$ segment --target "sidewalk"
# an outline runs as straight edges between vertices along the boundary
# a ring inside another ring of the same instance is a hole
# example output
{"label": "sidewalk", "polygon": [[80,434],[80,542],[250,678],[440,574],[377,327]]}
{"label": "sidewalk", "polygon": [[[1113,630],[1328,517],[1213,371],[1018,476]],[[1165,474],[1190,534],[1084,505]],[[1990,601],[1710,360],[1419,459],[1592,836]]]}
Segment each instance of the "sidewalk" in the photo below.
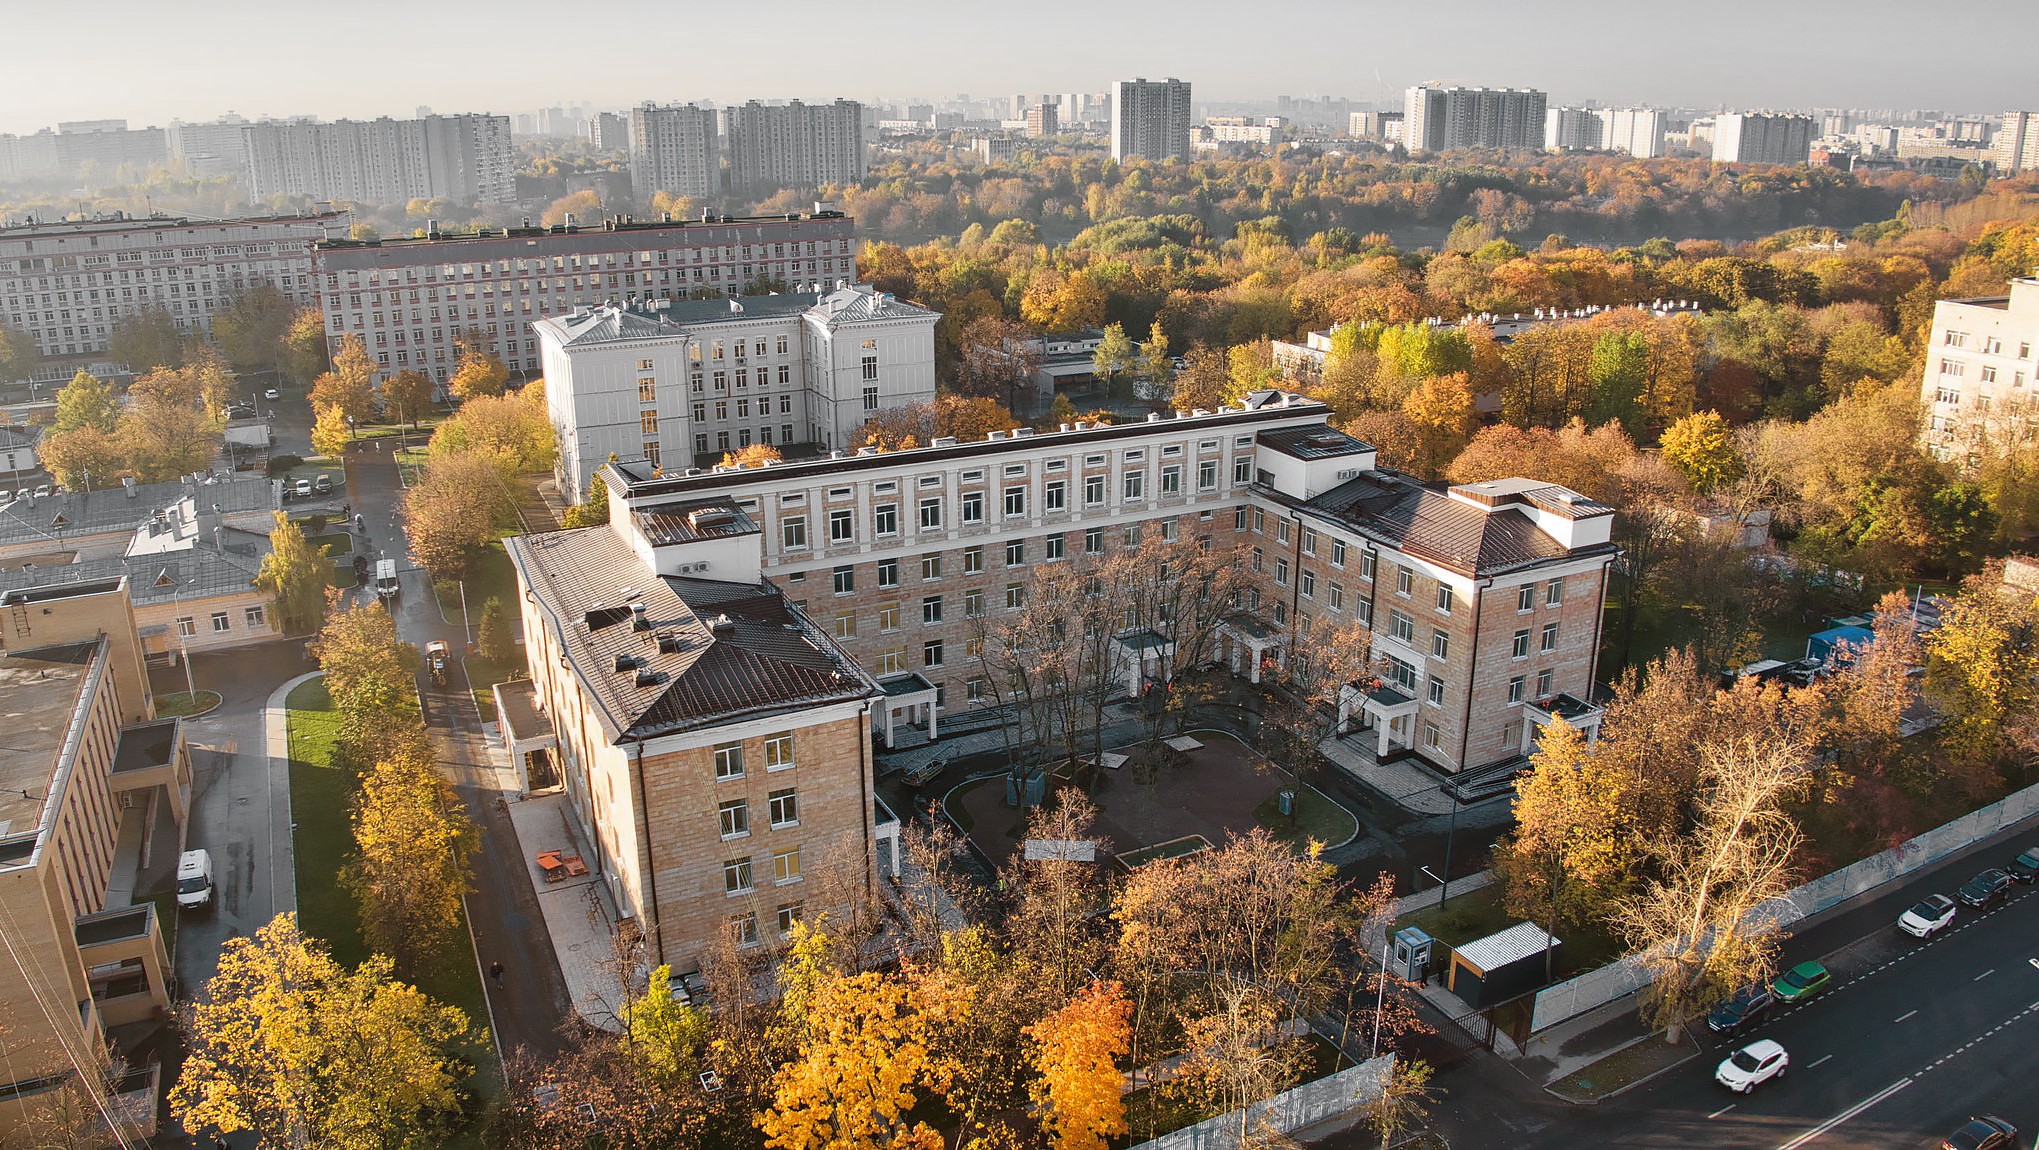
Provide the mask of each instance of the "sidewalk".
{"label": "sidewalk", "polygon": [[1441,780],[1409,761],[1381,763],[1371,751],[1362,749],[1360,743],[1373,737],[1368,731],[1326,739],[1319,746],[1320,752],[1338,768],[1412,813],[1420,815],[1443,815],[1472,804],[1458,803],[1444,791]]}
{"label": "sidewalk", "polygon": [[[534,859],[541,850],[556,850],[592,861],[596,855],[580,838],[563,793],[553,792],[523,799],[509,798],[507,805],[525,867],[558,959],[574,1013],[589,1023],[616,1031],[627,997],[614,943],[617,912],[610,893],[591,861],[589,874],[547,884]],[[491,744],[492,758],[500,749]]]}

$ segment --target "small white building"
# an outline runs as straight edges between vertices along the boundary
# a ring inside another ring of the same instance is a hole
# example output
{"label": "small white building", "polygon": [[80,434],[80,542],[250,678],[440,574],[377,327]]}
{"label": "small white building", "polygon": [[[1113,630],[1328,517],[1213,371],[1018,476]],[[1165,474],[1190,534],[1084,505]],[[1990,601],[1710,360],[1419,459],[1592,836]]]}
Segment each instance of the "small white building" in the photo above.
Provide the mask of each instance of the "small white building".
{"label": "small white building", "polygon": [[578,503],[597,468],[611,457],[678,469],[713,465],[723,454],[756,444],[838,450],[852,446],[857,428],[881,411],[928,402],[935,398],[934,331],[940,315],[858,284],[831,293],[748,296],[722,300],[659,300],[635,307],[586,308],[535,322],[551,415],[562,447],[557,472],[563,492]]}

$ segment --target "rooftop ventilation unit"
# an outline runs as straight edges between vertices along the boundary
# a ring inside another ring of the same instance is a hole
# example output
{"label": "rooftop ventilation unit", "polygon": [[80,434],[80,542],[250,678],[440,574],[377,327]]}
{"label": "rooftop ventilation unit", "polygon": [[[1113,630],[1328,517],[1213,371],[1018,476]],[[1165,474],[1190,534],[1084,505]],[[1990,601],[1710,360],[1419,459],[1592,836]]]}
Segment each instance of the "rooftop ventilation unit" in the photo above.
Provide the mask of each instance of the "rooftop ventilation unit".
{"label": "rooftop ventilation unit", "polygon": [[619,673],[631,671],[636,667],[637,661],[632,655],[618,653],[614,659],[614,670]]}

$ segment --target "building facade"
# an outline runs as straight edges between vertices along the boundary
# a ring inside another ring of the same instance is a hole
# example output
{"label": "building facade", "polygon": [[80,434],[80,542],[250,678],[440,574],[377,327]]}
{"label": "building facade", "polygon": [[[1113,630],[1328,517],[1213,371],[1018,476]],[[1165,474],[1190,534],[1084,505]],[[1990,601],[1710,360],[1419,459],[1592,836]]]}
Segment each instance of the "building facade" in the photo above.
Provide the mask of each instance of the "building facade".
{"label": "building facade", "polygon": [[150,307],[162,307],[189,334],[209,335],[212,316],[241,293],[263,282],[275,285],[296,304],[309,305],[318,299],[312,279],[312,246],[322,238],[347,226],[344,212],[206,222],[178,217],[113,217],[0,227],[0,318],[35,338],[44,356],[56,359],[105,355],[113,325]]}
{"label": "building facade", "polygon": [[704,199],[721,194],[720,145],[716,111],[692,104],[663,107],[648,103],[631,110],[628,132],[633,196],[647,203],[657,191]]}
{"label": "building facade", "polygon": [[1475,148],[1489,149],[1544,148],[1547,94],[1533,89],[1466,87],[1425,84],[1406,89],[1404,113],[1404,146],[1413,153]]}
{"label": "building facade", "polygon": [[1172,77],[1159,81],[1148,81],[1143,78],[1114,82],[1111,103],[1110,136],[1111,153],[1113,160],[1140,158],[1158,162],[1171,159],[1187,161],[1191,156],[1192,84]]}
{"label": "building facade", "polygon": [[705,294],[734,295],[751,286],[769,284],[800,291],[830,289],[855,280],[854,220],[825,208],[808,215],[654,222],[610,221],[598,227],[507,228],[468,235],[429,235],[419,239],[325,242],[315,252],[316,279],[330,347],[349,335],[360,336],[383,372],[414,370],[444,383],[457,365],[457,339],[475,329],[514,372],[536,372],[541,361],[532,321],[589,303],[676,299]]}
{"label": "building facade", "polygon": [[2014,279],[2008,296],[1939,301],[1935,307],[1921,392],[1929,415],[1923,432],[1925,445],[1936,457],[1973,468],[1988,453],[2030,442],[2039,424],[2039,408],[2032,393],[2039,384],[2039,362],[2034,361],[2034,349],[2039,347],[2039,277]]}
{"label": "building facade", "polygon": [[281,195],[376,204],[401,204],[413,199],[444,199],[464,205],[503,205],[515,203],[514,178],[516,163],[509,117],[481,114],[430,115],[411,120],[261,122],[245,128],[249,190],[257,198]]}
{"label": "building facade", "polygon": [[865,176],[869,163],[863,104],[839,98],[831,104],[810,105],[797,101],[769,105],[754,101],[724,109],[729,191],[741,194],[763,194],[783,188],[815,188],[856,183]]}
{"label": "building facade", "polygon": [[1545,119],[1545,147],[1555,151],[1598,150],[1604,147],[1605,127],[1601,109],[1578,107],[1559,107],[1548,109]]}
{"label": "building facade", "polygon": [[1712,140],[1712,159],[1716,162],[1735,163],[1802,164],[1807,162],[1815,129],[1813,117],[1794,114],[1770,113],[1732,113],[1716,116]]}
{"label": "building facade", "polygon": [[2008,111],[2003,114],[2001,122],[1992,141],[1992,156],[1998,175],[2009,175],[2039,168],[2039,112],[2023,111]]}
{"label": "building facade", "polygon": [[1051,138],[1059,134],[1059,109],[1057,104],[1041,103],[1030,106],[1027,113],[1026,137],[1036,139]]}
{"label": "building facade", "polygon": [[940,316],[859,285],[817,295],[789,294],[706,301],[657,301],[644,308],[587,308],[534,323],[547,385],[547,400],[561,446],[558,474],[561,490],[578,503],[598,467],[612,456],[676,469],[711,466],[724,454],[757,444],[785,447],[806,442],[828,451],[851,446],[857,427],[879,412],[935,399],[934,328]]}
{"label": "building facade", "polygon": [[1622,109],[1562,107],[1547,111],[1545,125],[1546,147],[1555,150],[1602,150],[1623,152],[1639,158],[1655,158],[1664,154],[1665,115],[1661,110],[1646,108],[1626,108]]}
{"label": "building facade", "polygon": [[1221,657],[1249,677],[1320,626],[1358,625],[1371,630],[1382,688],[1346,699],[1346,726],[1368,729],[1381,754],[1417,754],[1446,771],[1481,768],[1522,754],[1536,727],[1563,711],[1576,726],[1598,724],[1592,697],[1612,511],[1560,487],[1522,479],[1439,489],[1375,466],[1373,448],[1329,428],[1327,407],[1266,391],[1244,406],[1125,425],[1004,434],[982,441],[680,476],[627,462],[606,468],[612,522],[641,521],[660,505],[681,500],[727,500],[757,528],[736,582],[762,576],[822,627],[886,692],[871,720],[885,737],[905,724],[938,726],[940,713],[989,704],[994,693],[977,650],[985,618],[1021,603],[1030,570],[1157,542],[1209,538],[1211,546],[1238,552],[1256,581]]}
{"label": "building facade", "polygon": [[981,136],[972,140],[970,145],[972,153],[980,162],[989,165],[1009,162],[1016,158],[1023,144],[1019,138],[1001,135],[997,136]]}
{"label": "building facade", "polygon": [[171,157],[182,162],[196,175],[246,180],[248,155],[246,132],[249,122],[245,118],[230,115],[216,121],[201,123],[172,122],[167,131],[168,150]]}

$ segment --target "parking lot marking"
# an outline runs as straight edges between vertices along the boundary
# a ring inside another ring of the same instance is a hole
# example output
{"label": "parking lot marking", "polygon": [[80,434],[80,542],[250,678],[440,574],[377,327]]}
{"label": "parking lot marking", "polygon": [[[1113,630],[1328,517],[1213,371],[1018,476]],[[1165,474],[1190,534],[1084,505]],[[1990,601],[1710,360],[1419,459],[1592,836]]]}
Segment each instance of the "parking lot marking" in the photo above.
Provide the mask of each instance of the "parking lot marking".
{"label": "parking lot marking", "polygon": [[1894,1019],[1894,1023],[1901,1023],[1915,1016],[1919,1011],[1915,1009],[1906,1013],[1898,1018]]}
{"label": "parking lot marking", "polygon": [[1730,1104],[1708,1115],[1709,1119],[1717,1118],[1736,1108],[1735,1102]]}
{"label": "parking lot marking", "polygon": [[1971,981],[1978,981],[1989,976],[1994,973],[1994,967],[1975,976]]}
{"label": "parking lot marking", "polygon": [[1821,1057],[1808,1065],[1807,1069],[1817,1068],[1820,1065],[1832,1059],[1835,1056],[1830,1053]]}
{"label": "parking lot marking", "polygon": [[1907,1077],[1898,1081],[1791,1140],[1779,1146],[1777,1150],[1795,1150],[1830,1131],[1911,1085],[1914,1078]]}

